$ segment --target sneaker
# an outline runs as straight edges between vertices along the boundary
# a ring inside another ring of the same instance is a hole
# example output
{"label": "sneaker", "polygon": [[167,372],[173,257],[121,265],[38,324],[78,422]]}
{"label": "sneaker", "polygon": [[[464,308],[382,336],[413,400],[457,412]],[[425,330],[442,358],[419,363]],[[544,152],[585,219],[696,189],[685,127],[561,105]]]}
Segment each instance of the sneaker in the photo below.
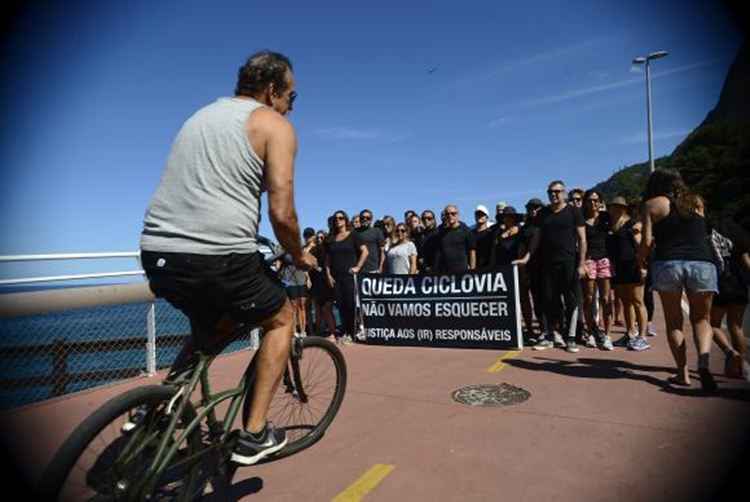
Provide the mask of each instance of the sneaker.
{"label": "sneaker", "polygon": [[553,337],[554,341],[554,345],[555,347],[559,347],[561,348],[566,346],[566,343],[561,334],[555,332]]}
{"label": "sneaker", "polygon": [[277,430],[268,422],[264,431],[259,439],[252,434],[242,430],[235,431],[237,438],[237,442],[231,455],[231,461],[244,465],[252,465],[264,458],[282,449],[287,443],[287,438],[284,430]]}
{"label": "sneaker", "polygon": [[544,337],[541,337],[537,343],[533,346],[533,350],[539,350],[539,351],[548,349],[553,347],[554,346],[553,342],[549,340]]}
{"label": "sneaker", "polygon": [[613,341],[613,346],[618,347],[628,347],[628,346],[630,342],[630,336],[626,334],[620,338],[614,342]]}
{"label": "sneaker", "polygon": [[646,341],[644,337],[641,336],[637,336],[631,340],[628,345],[628,349],[634,351],[642,351],[652,348]]}
{"label": "sneaker", "polygon": [[652,337],[657,335],[656,327],[654,326],[653,322],[649,321],[647,325],[647,335]]}
{"label": "sneaker", "polygon": [[345,335],[340,338],[342,346],[343,345],[351,345],[354,343],[352,337],[349,335]]}
{"label": "sneaker", "polygon": [[601,350],[608,351],[612,351],[614,348],[613,344],[609,336],[604,336],[604,337],[601,343]]}
{"label": "sneaker", "polygon": [[594,335],[589,335],[586,340],[585,346],[589,348],[595,348],[597,347],[597,343],[595,339]]}
{"label": "sneaker", "polygon": [[577,345],[574,339],[569,339],[571,340],[568,340],[565,346],[565,350],[570,353],[576,353],[580,350]]}

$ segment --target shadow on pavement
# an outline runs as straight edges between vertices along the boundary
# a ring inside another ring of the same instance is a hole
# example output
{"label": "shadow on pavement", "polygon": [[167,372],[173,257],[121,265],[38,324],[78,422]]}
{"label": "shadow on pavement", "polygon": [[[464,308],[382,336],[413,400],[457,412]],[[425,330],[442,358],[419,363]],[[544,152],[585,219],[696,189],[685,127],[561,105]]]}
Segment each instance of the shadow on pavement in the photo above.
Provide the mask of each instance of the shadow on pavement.
{"label": "shadow on pavement", "polygon": [[223,494],[215,493],[209,494],[201,498],[201,502],[216,502],[239,501],[244,497],[250,495],[260,492],[263,488],[264,484],[262,478],[256,477],[253,477],[231,484]]}
{"label": "shadow on pavement", "polygon": [[[663,392],[688,397],[706,397],[710,395],[702,390],[696,374],[691,371],[693,386],[688,388],[673,385],[664,378],[659,378],[646,373],[667,373],[671,375],[675,373],[675,369],[671,367],[643,365],[621,360],[590,358],[581,358],[574,360],[564,360],[545,357],[534,357],[535,361],[515,358],[503,360],[509,366],[532,371],[547,371],[570,377],[581,378],[612,379],[628,379],[645,382],[660,388]],[[723,379],[716,379],[719,386],[718,392],[710,396],[742,401],[750,402],[750,390],[747,386],[738,387],[731,381]]]}

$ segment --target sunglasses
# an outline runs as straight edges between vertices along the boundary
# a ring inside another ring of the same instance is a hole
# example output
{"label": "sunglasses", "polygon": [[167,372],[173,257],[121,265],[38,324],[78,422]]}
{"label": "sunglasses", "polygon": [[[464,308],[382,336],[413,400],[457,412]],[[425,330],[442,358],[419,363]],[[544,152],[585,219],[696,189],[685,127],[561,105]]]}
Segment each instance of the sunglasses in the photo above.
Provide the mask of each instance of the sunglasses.
{"label": "sunglasses", "polygon": [[370,221],[372,219],[372,215],[361,215],[360,218],[361,220],[365,220]]}
{"label": "sunglasses", "polygon": [[407,233],[407,230],[404,228],[398,228],[397,231],[399,233]]}
{"label": "sunglasses", "polygon": [[579,197],[573,197],[572,200],[576,202],[580,202],[582,199]]}
{"label": "sunglasses", "polygon": [[434,220],[434,217],[430,216],[424,216],[423,215],[422,220],[426,221],[430,221]]}
{"label": "sunglasses", "polygon": [[453,216],[458,215],[458,212],[456,211],[449,211],[445,213],[448,215]]}
{"label": "sunglasses", "polygon": [[346,218],[344,216],[338,215],[334,218],[337,220],[346,220]]}
{"label": "sunglasses", "polygon": [[551,189],[547,190],[548,195],[549,194],[559,194],[565,192],[565,190],[563,189]]}
{"label": "sunglasses", "polygon": [[292,106],[292,105],[297,98],[298,97],[298,93],[296,91],[292,91],[289,95],[289,105]]}

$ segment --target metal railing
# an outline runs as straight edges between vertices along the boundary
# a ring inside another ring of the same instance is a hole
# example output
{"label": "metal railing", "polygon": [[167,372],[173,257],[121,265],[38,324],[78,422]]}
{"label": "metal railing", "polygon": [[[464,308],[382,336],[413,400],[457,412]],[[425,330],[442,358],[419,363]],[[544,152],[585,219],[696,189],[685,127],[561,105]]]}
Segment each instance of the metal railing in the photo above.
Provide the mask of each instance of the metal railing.
{"label": "metal railing", "polygon": [[[170,366],[180,347],[189,335],[190,327],[186,317],[163,300],[154,299],[146,281],[127,284],[75,287],[0,294],[0,409],[5,409],[137,376],[152,376],[160,369]],[[1,280],[0,285],[7,286],[145,275],[141,269],[128,271],[18,278]],[[115,252],[109,253],[48,254],[0,256],[0,263],[30,261],[127,258],[139,259],[139,252]],[[243,332],[224,352],[257,347],[259,343],[257,330]]]}

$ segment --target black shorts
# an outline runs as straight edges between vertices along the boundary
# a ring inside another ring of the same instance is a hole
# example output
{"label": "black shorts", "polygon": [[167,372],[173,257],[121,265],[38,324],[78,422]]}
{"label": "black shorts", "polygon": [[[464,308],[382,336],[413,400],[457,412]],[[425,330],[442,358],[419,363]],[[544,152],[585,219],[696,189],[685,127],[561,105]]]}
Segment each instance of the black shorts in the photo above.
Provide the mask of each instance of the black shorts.
{"label": "black shorts", "polygon": [[718,279],[718,294],[713,297],[713,304],[718,306],[739,305],[746,305],[748,302],[748,289],[742,281],[740,277],[732,273],[722,273]]}
{"label": "black shorts", "polygon": [[168,302],[181,311],[190,319],[194,340],[199,347],[210,346],[218,321],[226,315],[239,322],[257,325],[275,314],[285,303],[287,296],[282,283],[265,262],[262,254],[258,252],[251,254],[207,255],[145,251],[141,252],[142,266],[148,278],[150,288],[157,297],[165,298]]}
{"label": "black shorts", "polygon": [[641,284],[643,281],[640,272],[638,264],[636,261],[626,260],[628,261],[618,261],[614,263],[613,277],[610,282],[614,285],[635,284]]}

